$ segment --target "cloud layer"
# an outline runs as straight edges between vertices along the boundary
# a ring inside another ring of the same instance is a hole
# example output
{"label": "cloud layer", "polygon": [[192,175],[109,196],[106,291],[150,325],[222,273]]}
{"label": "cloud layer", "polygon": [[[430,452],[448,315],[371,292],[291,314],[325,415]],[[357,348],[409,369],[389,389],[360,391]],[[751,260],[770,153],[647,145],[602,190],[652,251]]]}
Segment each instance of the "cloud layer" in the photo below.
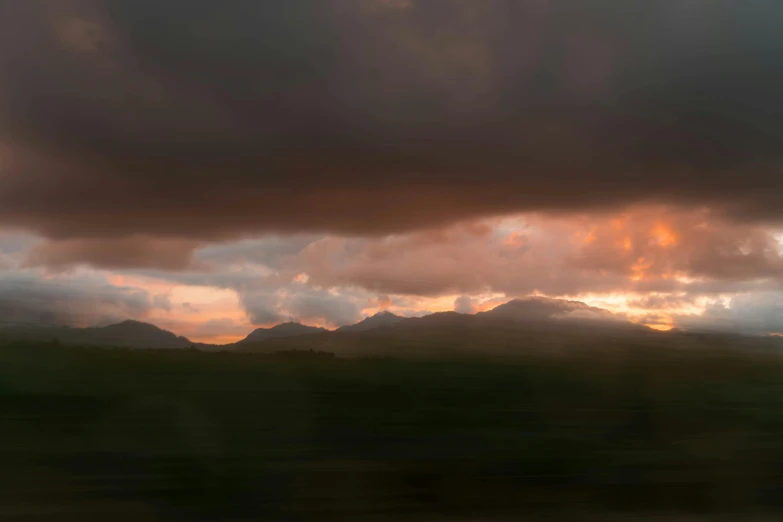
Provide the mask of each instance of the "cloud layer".
{"label": "cloud layer", "polygon": [[35,274],[3,274],[0,278],[0,326],[51,325],[83,326],[104,325],[130,318],[146,318],[155,308],[163,308],[167,306],[165,299],[151,294],[142,288],[127,287],[114,285],[105,279],[93,274],[79,274],[75,276],[50,279],[45,279]]}
{"label": "cloud layer", "polygon": [[[209,1],[78,1],[52,2],[0,2],[0,159],[0,225],[20,226],[51,238],[76,239],[142,235],[208,240],[274,231],[382,234],[434,226],[477,216],[536,210],[555,212],[610,208],[648,201],[708,206],[735,219],[781,220],[781,105],[783,34],[776,25],[783,12],[779,3],[686,0],[557,3],[534,1],[305,1],[215,4]],[[92,261],[96,252],[81,245],[62,249]]]}

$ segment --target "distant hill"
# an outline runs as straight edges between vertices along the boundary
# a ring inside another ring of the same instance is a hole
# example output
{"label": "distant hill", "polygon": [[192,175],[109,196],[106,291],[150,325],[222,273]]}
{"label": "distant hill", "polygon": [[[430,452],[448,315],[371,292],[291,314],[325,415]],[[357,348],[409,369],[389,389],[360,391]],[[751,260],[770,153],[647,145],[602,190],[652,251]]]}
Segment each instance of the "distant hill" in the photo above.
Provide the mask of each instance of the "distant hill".
{"label": "distant hill", "polygon": [[405,320],[406,318],[399,316],[387,311],[382,311],[370,317],[368,317],[358,323],[341,327],[336,330],[339,332],[359,332],[374,329],[380,327],[393,325]]}
{"label": "distant hill", "polygon": [[312,327],[293,322],[287,322],[275,326],[271,328],[259,328],[250,333],[248,336],[237,344],[248,343],[252,343],[274,339],[286,338],[319,333],[326,332],[326,329],[318,327]]}
{"label": "distant hill", "polygon": [[16,327],[9,327],[0,329],[0,339],[40,341],[51,341],[69,345],[93,345],[135,348],[170,348],[175,349],[188,348],[194,344],[186,338],[182,337],[151,324],[132,320],[128,320],[123,322],[103,327],[75,328],[63,327],[38,327],[34,326]]}

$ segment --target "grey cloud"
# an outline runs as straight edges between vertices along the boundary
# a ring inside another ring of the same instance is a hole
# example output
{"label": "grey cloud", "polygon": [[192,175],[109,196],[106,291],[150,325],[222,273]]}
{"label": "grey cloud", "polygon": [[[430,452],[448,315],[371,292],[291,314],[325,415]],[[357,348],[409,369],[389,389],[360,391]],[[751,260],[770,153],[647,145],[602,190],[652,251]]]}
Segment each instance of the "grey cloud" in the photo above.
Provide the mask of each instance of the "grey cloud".
{"label": "grey cloud", "polygon": [[191,312],[196,312],[197,314],[200,310],[199,309],[188,302],[183,302],[181,306],[185,309]]}
{"label": "grey cloud", "polygon": [[17,264],[14,259],[10,256],[0,253],[0,272],[10,270],[16,268]]}
{"label": "grey cloud", "polygon": [[264,325],[275,324],[289,319],[279,308],[278,301],[278,297],[275,292],[261,291],[238,291],[241,304],[247,313],[251,323],[255,325]]}
{"label": "grey cloud", "polygon": [[783,333],[783,292],[766,292],[761,293],[738,295],[733,297],[726,303],[719,301],[714,302],[708,306],[704,313],[700,315],[683,315],[675,317],[675,324],[685,329],[734,332],[758,335],[777,334]]}
{"label": "grey cloud", "polygon": [[86,326],[107,324],[130,318],[141,319],[156,306],[154,300],[146,291],[137,288],[113,286],[100,277],[84,275],[77,277],[42,279],[39,274],[25,273],[5,274],[0,280],[0,322],[4,324],[30,324]]}
{"label": "grey cloud", "polygon": [[25,252],[41,241],[41,239],[35,236],[27,234],[11,231],[4,231],[0,230],[0,252],[7,254],[20,254]]}
{"label": "grey cloud", "polygon": [[239,291],[240,300],[252,323],[258,325],[265,325],[288,321],[324,324],[335,327],[354,323],[360,319],[361,304],[366,298],[351,295],[350,292],[332,293],[326,290],[313,289],[299,284],[292,284],[275,290],[261,291]]}
{"label": "grey cloud", "polygon": [[354,323],[361,319],[360,306],[354,300],[338,294],[336,295],[326,291],[299,291],[292,294],[283,301],[284,305],[293,319],[309,322],[323,322],[335,327]]}
{"label": "grey cloud", "polygon": [[164,310],[169,311],[172,309],[172,305],[169,294],[157,294],[152,297],[152,301],[153,307]]}
{"label": "grey cloud", "polygon": [[468,296],[459,296],[454,303],[454,311],[459,313],[468,314],[475,313],[477,310],[477,304],[474,299]]}
{"label": "grey cloud", "polygon": [[285,262],[310,244],[323,238],[319,235],[300,235],[284,236],[276,235],[253,239],[247,239],[208,245],[196,251],[194,257],[198,260],[206,263],[227,264],[241,264],[248,263],[259,264],[274,269],[284,268]]}

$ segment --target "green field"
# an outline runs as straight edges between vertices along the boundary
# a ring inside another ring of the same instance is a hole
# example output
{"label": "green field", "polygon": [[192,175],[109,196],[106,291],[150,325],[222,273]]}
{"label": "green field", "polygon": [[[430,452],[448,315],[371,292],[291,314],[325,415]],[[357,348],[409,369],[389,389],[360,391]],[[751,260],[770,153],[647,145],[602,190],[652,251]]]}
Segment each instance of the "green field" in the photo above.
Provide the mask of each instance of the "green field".
{"label": "green field", "polygon": [[586,351],[556,358],[539,356],[507,360],[408,361],[387,359],[340,359],[318,354],[278,355],[68,348],[48,344],[9,344],[0,346],[0,520],[513,520],[536,519],[613,520],[606,514],[686,517],[730,514],[742,518],[783,516],[783,366],[777,357],[705,352]]}

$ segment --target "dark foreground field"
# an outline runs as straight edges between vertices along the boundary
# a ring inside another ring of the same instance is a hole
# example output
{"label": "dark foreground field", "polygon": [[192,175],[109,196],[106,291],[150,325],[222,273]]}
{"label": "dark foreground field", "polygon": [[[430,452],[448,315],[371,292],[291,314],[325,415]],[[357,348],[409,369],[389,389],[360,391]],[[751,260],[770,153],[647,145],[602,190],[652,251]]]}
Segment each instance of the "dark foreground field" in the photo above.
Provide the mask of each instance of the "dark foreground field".
{"label": "dark foreground field", "polygon": [[627,520],[636,515],[688,521],[728,514],[730,520],[775,519],[783,515],[783,367],[775,357],[708,353],[623,351],[509,361],[454,361],[347,360],[310,356],[199,353],[195,351],[136,351],[89,349],[30,344],[0,346],[0,520],[144,521],[149,520],[539,520]]}

